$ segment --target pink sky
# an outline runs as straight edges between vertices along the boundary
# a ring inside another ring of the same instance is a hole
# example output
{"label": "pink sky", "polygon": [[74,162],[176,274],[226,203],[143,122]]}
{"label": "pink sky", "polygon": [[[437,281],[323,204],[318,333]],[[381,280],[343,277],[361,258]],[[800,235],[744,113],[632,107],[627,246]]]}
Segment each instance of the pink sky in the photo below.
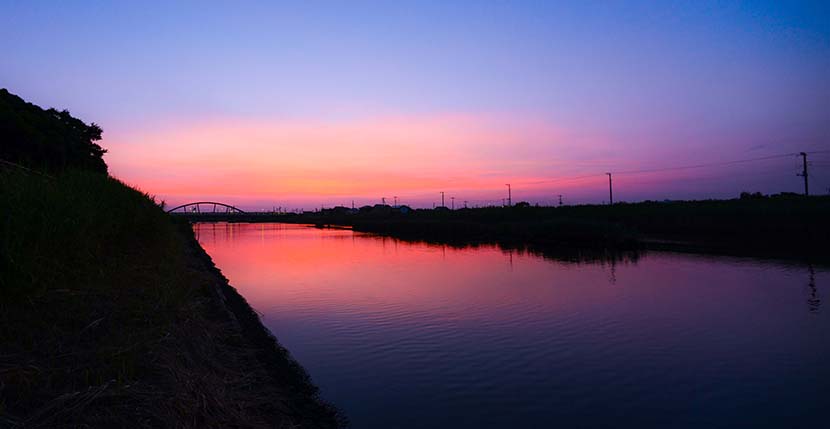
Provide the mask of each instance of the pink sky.
{"label": "pink sky", "polygon": [[[378,204],[382,197],[423,208],[440,202],[440,191],[446,192],[446,205],[456,196],[456,206],[499,204],[507,195],[505,183],[512,184],[514,201],[553,203],[561,193],[567,203],[603,202],[607,195],[607,178],[603,173],[666,166],[665,159],[673,161],[668,166],[739,159],[757,155],[725,145],[718,153],[701,149],[699,141],[711,146],[712,139],[697,139],[678,124],[657,125],[640,135],[559,128],[540,117],[508,115],[455,113],[451,114],[371,116],[345,119],[249,119],[218,117],[210,119],[174,121],[158,126],[146,126],[129,131],[116,130],[108,134],[104,144],[110,151],[106,158],[115,176],[173,205],[200,200],[221,201],[253,210],[276,207],[309,209],[322,206]],[[724,189],[723,179],[729,170],[722,168],[615,176],[615,191],[618,200],[708,197],[720,189],[730,198],[742,190],[753,190],[769,178],[761,163],[735,167],[730,174],[742,173],[746,180],[730,180]],[[788,175],[792,169],[787,159],[772,166],[776,175]],[[797,181],[783,178],[787,182],[797,187]]]}
{"label": "pink sky", "polygon": [[[169,125],[154,129],[108,136],[106,143],[111,149],[106,159],[117,177],[173,204],[201,199],[229,198],[255,205],[270,206],[267,201],[283,206],[309,204],[342,203],[356,199],[363,204],[398,195],[404,203],[426,205],[441,191],[459,194],[459,200],[480,200],[501,198],[507,180],[523,185],[525,190],[540,187],[530,183],[551,180],[551,171],[574,172],[573,163],[555,160],[575,156],[582,148],[566,142],[561,132],[540,120],[455,114],[451,115],[395,116],[333,121],[287,120],[218,120]],[[591,151],[600,152],[607,149],[600,142],[591,146]]]}

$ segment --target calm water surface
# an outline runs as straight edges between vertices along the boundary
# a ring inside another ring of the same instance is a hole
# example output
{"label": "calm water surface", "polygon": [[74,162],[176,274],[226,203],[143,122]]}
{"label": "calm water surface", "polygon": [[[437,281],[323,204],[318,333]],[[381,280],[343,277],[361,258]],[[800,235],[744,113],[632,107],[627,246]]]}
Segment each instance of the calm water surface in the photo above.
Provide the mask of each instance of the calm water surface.
{"label": "calm water surface", "polygon": [[828,308],[830,272],[819,267],[652,252],[634,260],[573,263],[490,247],[462,249],[402,241],[340,230],[323,230],[284,224],[197,224],[198,239],[230,281],[263,316],[264,323],[308,371],[326,399],[345,411],[355,428],[560,427],[830,427],[830,319]]}

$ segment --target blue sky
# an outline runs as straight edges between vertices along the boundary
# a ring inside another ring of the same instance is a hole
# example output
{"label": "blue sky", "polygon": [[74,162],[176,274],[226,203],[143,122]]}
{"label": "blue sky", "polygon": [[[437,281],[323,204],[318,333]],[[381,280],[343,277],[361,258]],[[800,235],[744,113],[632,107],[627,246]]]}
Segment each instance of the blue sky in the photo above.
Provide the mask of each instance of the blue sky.
{"label": "blue sky", "polygon": [[[462,115],[480,118],[529,118],[550,124],[559,143],[576,146],[558,161],[576,166],[552,173],[564,177],[608,169],[647,168],[660,163],[679,165],[830,148],[830,3],[826,2],[309,2],[288,3],[132,2],[117,5],[98,2],[4,2],[0,3],[0,85],[37,104],[70,109],[77,116],[103,125],[114,172],[141,186],[146,175],[159,165],[146,165],[148,172],[119,158],[120,148],[135,150],[147,130],[168,129],[201,121],[311,122],[340,124],[372,118]],[[798,183],[763,183],[760,191],[796,190]],[[504,180],[528,178],[515,169],[505,172]],[[539,154],[519,147],[517,157]],[[532,160],[516,158],[516,166]],[[557,149],[543,154],[556,158]]]}

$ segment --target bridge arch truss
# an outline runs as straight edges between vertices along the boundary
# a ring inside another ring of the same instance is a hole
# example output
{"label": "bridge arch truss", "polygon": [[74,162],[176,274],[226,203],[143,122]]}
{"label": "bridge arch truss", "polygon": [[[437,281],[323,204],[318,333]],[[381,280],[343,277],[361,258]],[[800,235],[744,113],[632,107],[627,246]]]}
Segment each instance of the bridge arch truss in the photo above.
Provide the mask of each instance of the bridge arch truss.
{"label": "bridge arch truss", "polygon": [[180,205],[167,210],[167,213],[176,214],[245,214],[246,212],[232,205],[219,202],[207,201],[199,201]]}

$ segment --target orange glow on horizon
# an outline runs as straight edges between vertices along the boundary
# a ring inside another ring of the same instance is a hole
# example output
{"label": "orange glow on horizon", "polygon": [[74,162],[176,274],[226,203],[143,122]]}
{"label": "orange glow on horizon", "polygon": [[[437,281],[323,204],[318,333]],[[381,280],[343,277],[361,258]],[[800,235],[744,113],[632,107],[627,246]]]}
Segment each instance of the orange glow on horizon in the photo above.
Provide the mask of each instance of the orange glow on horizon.
{"label": "orange glow on horizon", "polygon": [[[650,141],[620,146],[612,136],[559,129],[539,118],[491,115],[449,114],[375,117],[332,120],[258,120],[221,118],[198,122],[174,121],[164,126],[106,136],[107,159],[113,175],[173,205],[196,200],[219,200],[252,209],[278,207],[288,208],[377,203],[397,195],[400,202],[421,208],[440,203],[439,191],[446,191],[446,205],[454,195],[457,208],[469,201],[470,205],[498,205],[506,195],[505,183],[513,184],[513,201],[533,201],[556,205],[557,195],[566,194],[566,203],[601,202],[607,197],[607,178],[603,172],[653,167],[651,158],[664,155],[660,144]],[[671,196],[660,189],[718,189],[721,171],[711,169],[648,173],[615,176],[615,192],[621,201],[646,195],[660,200]],[[753,163],[745,173],[755,174]]]}
{"label": "orange glow on horizon", "polygon": [[347,121],[277,121],[225,120],[174,125],[155,130],[110,136],[106,142],[111,149],[106,159],[118,177],[150,193],[173,199],[204,195],[226,195],[244,198],[361,197],[392,194],[433,194],[438,190],[464,190],[474,194],[502,188],[506,177],[531,183],[549,179],[548,173],[555,164],[553,153],[566,154],[574,151],[563,143],[559,133],[551,126],[539,120],[462,115],[426,116],[373,118]]}

